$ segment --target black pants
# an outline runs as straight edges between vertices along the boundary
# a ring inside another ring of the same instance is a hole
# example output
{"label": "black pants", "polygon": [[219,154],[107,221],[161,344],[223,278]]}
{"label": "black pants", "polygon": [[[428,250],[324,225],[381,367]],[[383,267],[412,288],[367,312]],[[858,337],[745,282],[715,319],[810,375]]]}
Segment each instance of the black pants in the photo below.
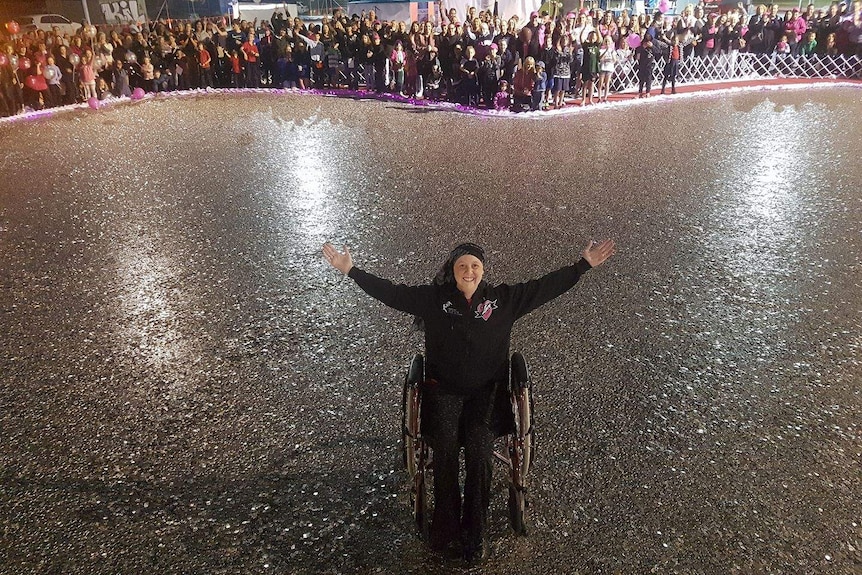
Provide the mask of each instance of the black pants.
{"label": "black pants", "polygon": [[[432,389],[425,391],[423,398],[423,419],[432,422],[431,436],[429,442],[433,449],[434,492],[435,504],[431,533],[431,546],[442,550],[449,542],[461,539],[468,548],[479,549],[486,534],[492,472],[492,455],[495,436],[494,415],[495,396],[498,387],[492,384],[470,395],[452,395],[439,393]],[[463,505],[461,499],[459,481],[459,462],[461,438],[464,446],[466,474]]]}
{"label": "black pants", "polygon": [[662,93],[663,93],[668,82],[670,82],[672,88],[672,92],[675,93],[676,78],[679,70],[679,61],[670,59],[666,64],[664,70],[664,74],[662,84]]}
{"label": "black pants", "polygon": [[653,77],[653,67],[643,69],[639,69],[638,74],[639,83],[638,90],[639,95],[643,93],[645,88],[647,94],[649,94],[651,90],[652,81]]}

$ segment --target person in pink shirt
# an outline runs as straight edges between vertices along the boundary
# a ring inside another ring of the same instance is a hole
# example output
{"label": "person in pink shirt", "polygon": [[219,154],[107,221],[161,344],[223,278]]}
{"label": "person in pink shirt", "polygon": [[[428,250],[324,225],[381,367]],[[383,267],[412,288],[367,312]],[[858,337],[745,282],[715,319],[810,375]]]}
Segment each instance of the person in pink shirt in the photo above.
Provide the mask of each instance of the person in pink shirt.
{"label": "person in pink shirt", "polygon": [[147,91],[156,92],[157,90],[154,81],[154,67],[149,56],[144,56],[142,63],[140,65],[140,70],[141,76]]}
{"label": "person in pink shirt", "polygon": [[87,50],[81,60],[79,67],[79,76],[85,101],[97,97],[96,88],[96,74],[93,66],[94,56],[91,50]]}
{"label": "person in pink shirt", "polygon": [[798,8],[794,8],[792,12],[788,12],[785,16],[784,31],[787,36],[787,40],[793,55],[798,55],[800,47],[804,41],[805,33],[807,30],[807,23],[800,15]]}

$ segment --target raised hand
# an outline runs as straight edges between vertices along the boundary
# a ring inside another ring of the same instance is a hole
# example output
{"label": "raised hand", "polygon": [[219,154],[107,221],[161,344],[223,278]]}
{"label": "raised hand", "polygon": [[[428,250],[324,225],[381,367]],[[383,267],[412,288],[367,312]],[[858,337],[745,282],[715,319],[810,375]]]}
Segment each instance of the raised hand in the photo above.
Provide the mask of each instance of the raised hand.
{"label": "raised hand", "polygon": [[353,265],[352,258],[347,245],[343,246],[344,253],[339,252],[333,245],[328,242],[323,245],[323,254],[325,258],[332,266],[340,271],[344,274],[348,274]]}
{"label": "raised hand", "polygon": [[615,253],[615,244],[613,240],[605,240],[599,243],[595,243],[592,239],[583,251],[582,256],[593,268],[599,266]]}

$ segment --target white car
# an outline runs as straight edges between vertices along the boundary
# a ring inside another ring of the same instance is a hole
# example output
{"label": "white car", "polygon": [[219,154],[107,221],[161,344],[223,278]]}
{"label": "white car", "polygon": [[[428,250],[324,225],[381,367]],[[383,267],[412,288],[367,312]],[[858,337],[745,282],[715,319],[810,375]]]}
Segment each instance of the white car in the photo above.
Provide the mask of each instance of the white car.
{"label": "white car", "polygon": [[16,18],[22,32],[28,32],[36,30],[42,30],[49,33],[53,31],[55,27],[63,34],[74,35],[79,28],[81,28],[81,24],[72,22],[66,17],[59,14],[36,14]]}

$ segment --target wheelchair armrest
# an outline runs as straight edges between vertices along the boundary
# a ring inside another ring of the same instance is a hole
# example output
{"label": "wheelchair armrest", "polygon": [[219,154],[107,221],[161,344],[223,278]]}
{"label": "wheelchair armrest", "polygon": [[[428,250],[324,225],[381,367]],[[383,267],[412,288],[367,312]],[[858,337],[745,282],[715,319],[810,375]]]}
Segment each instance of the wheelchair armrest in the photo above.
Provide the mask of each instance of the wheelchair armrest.
{"label": "wheelchair armrest", "polygon": [[516,389],[531,388],[531,381],[528,367],[524,358],[520,352],[516,352],[512,354],[510,364],[510,383],[511,389]]}
{"label": "wheelchair armrest", "polygon": [[424,381],[424,356],[421,354],[416,354],[412,361],[405,380],[405,385],[417,386]]}

